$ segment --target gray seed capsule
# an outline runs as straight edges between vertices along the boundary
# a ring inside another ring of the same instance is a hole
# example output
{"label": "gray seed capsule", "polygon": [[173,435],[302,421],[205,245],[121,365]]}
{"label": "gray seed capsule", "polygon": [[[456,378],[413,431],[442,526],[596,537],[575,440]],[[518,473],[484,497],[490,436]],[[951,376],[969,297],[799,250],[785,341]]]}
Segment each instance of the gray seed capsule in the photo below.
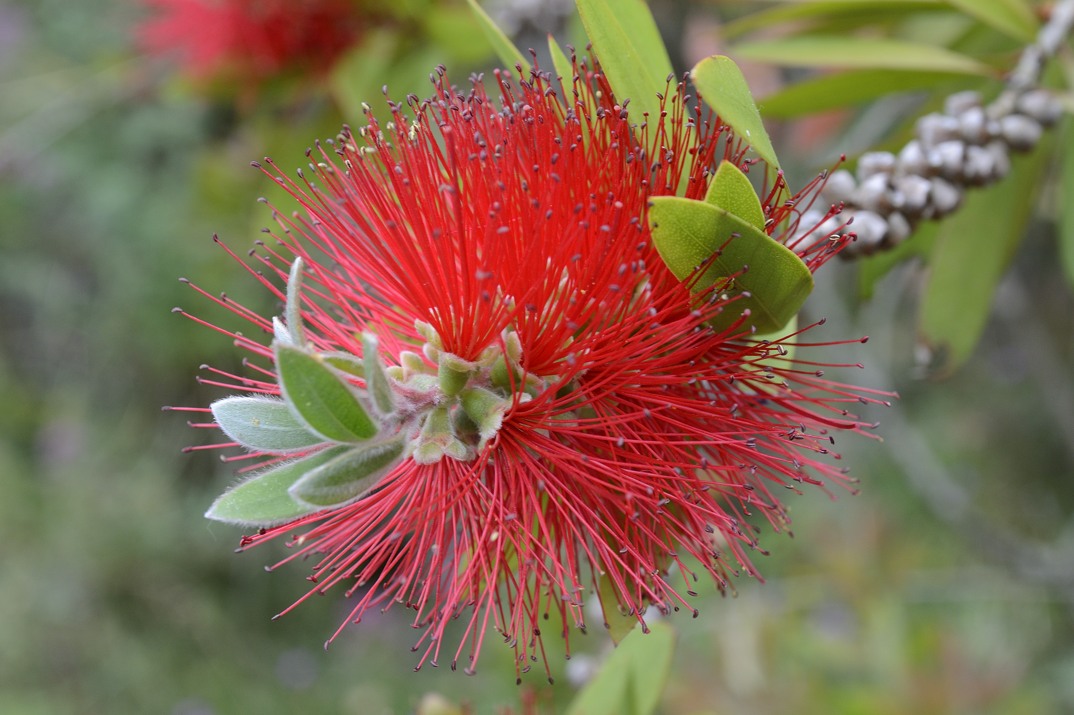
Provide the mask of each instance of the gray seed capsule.
{"label": "gray seed capsule", "polygon": [[1059,101],[1051,92],[1041,89],[1033,89],[1020,95],[1015,104],[1017,111],[1034,119],[1046,126],[1052,126],[1062,116],[1062,107]]}
{"label": "gray seed capsule", "polygon": [[955,93],[947,97],[944,104],[944,113],[950,116],[958,116],[971,109],[982,107],[982,98],[979,92],[968,90]]}
{"label": "gray seed capsule", "polygon": [[994,178],[997,180],[1001,179],[1009,173],[1011,166],[1009,152],[1006,144],[1002,141],[997,140],[988,143],[984,148],[989,152],[992,157],[995,167],[993,173]]}
{"label": "gray seed capsule", "polygon": [[860,156],[858,161],[857,174],[858,178],[863,181],[870,176],[877,174],[888,174],[892,172],[896,165],[896,157],[889,152],[868,152]]}
{"label": "gray seed capsule", "polygon": [[1013,114],[1000,118],[1001,136],[1014,150],[1026,151],[1034,147],[1039,140],[1043,132],[1041,124],[1031,117],[1019,114]]}
{"label": "gray seed capsule", "polygon": [[865,179],[853,193],[851,197],[854,205],[861,208],[872,211],[886,211],[890,206],[888,195],[888,177],[884,174],[875,174]]}
{"label": "gray seed capsule", "polygon": [[941,217],[952,212],[960,205],[962,198],[962,192],[957,186],[940,177],[934,177],[930,182],[931,210],[926,217]]}
{"label": "gray seed capsule", "polygon": [[986,131],[990,140],[1001,139],[1002,129],[1000,122],[996,119],[989,118],[986,124]]}
{"label": "gray seed capsule", "polygon": [[912,226],[908,219],[900,212],[893,212],[886,217],[888,225],[888,231],[885,239],[888,244],[892,246],[896,245],[909,237],[912,231]]}
{"label": "gray seed capsule", "polygon": [[986,115],[983,109],[979,107],[972,107],[960,114],[958,118],[960,123],[962,136],[967,142],[978,145],[982,144],[988,140],[987,122]]}
{"label": "gray seed capsule", "polygon": [[809,231],[813,231],[824,218],[824,214],[814,209],[804,211],[799,220],[798,225],[799,230],[804,232]]}
{"label": "gray seed capsule", "polygon": [[884,239],[888,229],[888,224],[882,216],[872,211],[863,210],[853,212],[853,221],[849,227],[849,231],[857,235],[857,246],[867,253],[880,244]]}
{"label": "gray seed capsule", "polygon": [[933,113],[921,117],[916,124],[916,135],[925,147],[933,147],[943,141],[960,138],[961,132],[961,126],[959,120],[953,117]]}
{"label": "gray seed capsule", "polygon": [[852,174],[848,171],[844,169],[840,169],[831,174],[821,192],[821,196],[826,201],[833,204],[848,201],[852,193],[857,186],[857,182]]}
{"label": "gray seed capsule", "polygon": [[963,172],[966,183],[977,186],[983,185],[994,180],[995,176],[995,162],[991,152],[982,147],[974,146],[969,146],[966,151],[965,162],[963,168]]}
{"label": "gray seed capsule", "polygon": [[842,223],[836,218],[824,219],[824,214],[815,210],[809,210],[803,214],[799,222],[799,229],[803,233],[792,241],[795,250],[800,252],[820,243],[828,241]]}
{"label": "gray seed capsule", "polygon": [[915,139],[907,143],[900,152],[898,156],[897,172],[910,175],[924,175],[929,169],[926,152],[922,143]]}
{"label": "gray seed capsule", "polygon": [[901,210],[912,216],[919,216],[927,206],[930,198],[931,182],[922,176],[914,175],[897,177],[893,182],[893,186],[903,198]]}
{"label": "gray seed capsule", "polygon": [[966,154],[966,145],[964,141],[958,140],[950,140],[939,143],[933,151],[938,158],[938,164],[937,168],[940,174],[946,178],[957,179],[962,175],[964,162]]}

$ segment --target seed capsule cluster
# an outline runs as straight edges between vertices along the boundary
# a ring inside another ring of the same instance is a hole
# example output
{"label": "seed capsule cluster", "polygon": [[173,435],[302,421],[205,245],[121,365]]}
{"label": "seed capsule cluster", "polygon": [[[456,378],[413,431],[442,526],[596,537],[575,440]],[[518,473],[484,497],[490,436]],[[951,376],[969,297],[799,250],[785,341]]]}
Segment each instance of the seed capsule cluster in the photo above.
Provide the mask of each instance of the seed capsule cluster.
{"label": "seed capsule cluster", "polygon": [[942,218],[958,208],[967,189],[996,183],[1010,171],[1010,152],[1027,152],[1039,142],[1045,128],[1052,126],[1062,114],[1062,107],[1054,95],[1038,87],[1046,60],[1056,54],[1074,28],[1074,0],[1058,0],[1049,10],[1047,21],[1040,29],[1035,42],[1026,47],[999,97],[986,107],[977,92],[960,92],[947,98],[943,111],[927,115],[918,120],[914,137],[899,153],[873,152],[861,155],[855,174],[843,169],[832,173],[820,197],[827,211],[807,210],[800,219],[799,247],[849,233],[855,234],[857,240],[846,245],[839,255],[851,258],[893,248],[907,238],[921,220]]}
{"label": "seed capsule cluster", "polygon": [[845,206],[843,213],[825,219],[823,212],[807,211],[799,225],[810,228],[806,239],[813,241],[827,240],[834,234],[853,232],[858,239],[846,246],[841,255],[852,257],[892,248],[907,238],[921,220],[944,218],[959,207],[968,188],[985,186],[1001,180],[1010,170],[1010,152],[1027,152],[1035,146],[1046,128],[1054,125],[1063,111],[1057,99],[1048,91],[1035,88],[1019,93],[1014,99],[984,106],[980,95],[972,90],[948,96],[943,111],[922,116],[915,127],[915,137],[897,153],[871,152],[861,155],[855,174],[843,169],[832,173],[821,194],[822,203]]}

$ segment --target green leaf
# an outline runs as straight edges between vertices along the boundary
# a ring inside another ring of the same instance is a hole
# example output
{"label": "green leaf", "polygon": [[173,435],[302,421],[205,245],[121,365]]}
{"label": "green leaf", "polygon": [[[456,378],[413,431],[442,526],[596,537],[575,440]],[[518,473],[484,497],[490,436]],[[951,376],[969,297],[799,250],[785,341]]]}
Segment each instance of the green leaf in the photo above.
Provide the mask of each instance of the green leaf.
{"label": "green leaf", "polygon": [[430,2],[418,12],[417,20],[420,24],[411,35],[409,25],[407,34],[411,43],[417,42],[433,50],[435,55],[451,67],[466,67],[484,64],[489,60],[494,48],[484,43],[473,40],[483,30],[482,24],[470,7],[458,3]]}
{"label": "green leaf", "polygon": [[933,351],[932,369],[941,374],[949,373],[964,363],[972,353],[987,321],[995,289],[1024,236],[1037,194],[1036,188],[1051,152],[1050,142],[1043,142],[1031,156],[1015,158],[1011,174],[996,186],[970,193],[958,213],[945,221],[929,261],[929,273],[921,303],[919,325],[922,339]]}
{"label": "green leaf", "polygon": [[403,455],[404,447],[402,438],[350,449],[304,474],[287,492],[296,502],[318,508],[322,507],[337,506],[361,497],[377,486],[380,481],[396,467]]}
{"label": "green leaf", "polygon": [[334,368],[348,374],[363,378],[365,377],[365,367],[362,359],[352,354],[342,351],[334,352],[320,353],[320,357],[329,365]]}
{"label": "green leaf", "polygon": [[366,381],[366,388],[372,398],[375,408],[383,415],[391,414],[394,410],[394,400],[391,383],[379,354],[379,342],[375,335],[363,332],[361,336],[361,340],[363,347],[363,370]]}
{"label": "green leaf", "polygon": [[[1074,288],[1074,210],[1069,209],[1069,198],[1060,203],[1062,207],[1059,213],[1060,234],[1059,232],[1061,263],[1068,282]],[[1074,122],[1068,118],[1065,123],[1061,145],[1063,149],[1062,158],[1061,192],[1062,197],[1074,197]]]}
{"label": "green leaf", "polygon": [[731,162],[725,160],[721,162],[706,192],[705,201],[711,205],[725,210],[752,225],[762,232],[765,227],[765,219],[763,207],[757,193],[746,174]]}
{"label": "green leaf", "polygon": [[908,71],[885,69],[852,70],[806,78],[758,100],[758,104],[764,117],[782,119],[798,117],[833,109],[856,106],[894,93],[931,88],[957,78],[964,85],[967,80],[964,75],[950,72]]}
{"label": "green leaf", "polygon": [[736,56],[744,59],[798,67],[833,67],[939,71],[978,75],[995,75],[991,68],[969,57],[941,47],[893,39],[856,37],[838,35],[826,36],[807,36],[782,38],[778,40],[743,43],[735,47]]}
{"label": "green leaf", "polygon": [[283,523],[312,512],[311,507],[297,503],[288,493],[289,488],[305,474],[337,457],[348,448],[335,447],[320,451],[304,458],[279,465],[253,475],[230,489],[215,500],[205,515],[209,519],[240,525],[256,527],[268,527]]}
{"label": "green leaf", "polygon": [[766,358],[756,363],[760,366],[785,367],[794,359],[797,349],[798,337],[784,340],[783,338],[797,331],[799,326],[797,313],[792,319],[778,330],[764,333],[757,333],[749,337],[754,341],[768,340],[773,343],[778,342],[786,352],[782,355]]}
{"label": "green leaf", "polygon": [[397,54],[400,40],[399,33],[387,28],[374,28],[363,35],[362,41],[342,55],[335,64],[328,78],[328,88],[343,114],[356,120],[364,116],[365,103],[381,95],[377,90],[381,85]]}
{"label": "green leaf", "polygon": [[753,13],[727,23],[721,27],[721,35],[726,38],[731,38],[760,29],[800,21],[815,21],[833,16],[846,17],[860,17],[871,24],[892,18],[901,19],[920,11],[941,10],[946,9],[942,0],[846,0],[807,0],[779,5],[770,9]]}
{"label": "green leaf", "polygon": [[704,271],[692,286],[698,292],[706,290],[720,279],[735,275],[734,285],[725,292],[750,294],[735,301],[713,324],[718,329],[729,326],[747,307],[751,312],[748,321],[761,333],[779,330],[794,317],[812,290],[814,277],[796,254],[752,225],[726,211],[701,201],[666,196],[652,198],[649,210],[649,219],[656,248],[671,271],[681,280],[693,279],[694,273],[704,265]]}
{"label": "green leaf", "polygon": [[1038,22],[1032,8],[1022,0],[945,0],[949,5],[987,25],[1025,43],[1030,43],[1035,40],[1038,29]]}
{"label": "green leaf", "polygon": [[613,642],[617,645],[640,623],[636,615],[623,613],[620,607],[614,583],[607,573],[599,575],[598,582],[599,591],[598,595],[606,626]]}
{"label": "green leaf", "polygon": [[502,397],[495,392],[479,387],[472,387],[462,391],[459,396],[461,407],[472,422],[477,426],[480,440],[477,450],[482,450],[487,442],[497,434],[502,425],[504,415],[513,403],[513,399]]}
{"label": "green leaf", "polygon": [[[304,330],[301,313],[301,291],[303,283],[304,260],[300,257],[295,257],[292,263],[287,286],[285,310],[286,328],[289,334],[291,344],[300,346],[305,343]],[[277,339],[281,338],[277,334]]]}
{"label": "green leaf", "polygon": [[552,35],[548,34],[548,45],[554,68],[557,75],[559,75],[561,83],[564,93],[563,98],[565,102],[570,102],[574,88],[574,67],[572,62],[566,55]]}
{"label": "green leaf", "polygon": [[597,674],[574,699],[567,710],[567,715],[649,715],[656,710],[669,674],[675,643],[674,632],[666,623],[653,623],[649,634],[638,628],[627,635],[605,662]]}
{"label": "green leaf", "polygon": [[769,166],[770,170],[779,169],[778,159],[746,81],[737,65],[728,57],[716,55],[701,60],[691,71],[692,81],[704,100],[719,116],[724,123],[732,128],[737,136],[748,144]]}
{"label": "green leaf", "polygon": [[650,122],[659,120],[661,103],[657,95],[666,92],[668,76],[674,73],[669,57],[649,8],[642,0],[577,0],[578,12],[595,54],[613,90],[617,101],[630,100],[630,115],[638,125],[644,122],[643,114],[648,114]]}
{"label": "green leaf", "polygon": [[458,438],[455,425],[448,407],[440,404],[427,412],[419,434],[413,442],[412,457],[419,464],[434,464],[446,456],[461,461],[469,461],[474,458],[475,450]]}
{"label": "green leaf", "polygon": [[211,406],[215,420],[225,434],[247,449],[280,454],[302,450],[324,442],[322,438],[312,434],[295,418],[290,409],[282,400],[267,397],[235,396],[215,401]]}
{"label": "green leaf", "polygon": [[531,68],[530,63],[522,53],[479,5],[475,0],[467,0],[470,7],[499,59],[509,68],[514,68],[516,64],[521,66],[523,77],[527,77]]}
{"label": "green leaf", "polygon": [[285,400],[295,416],[313,432],[332,442],[349,443],[364,441],[376,435],[377,429],[349,385],[319,357],[299,348],[276,342],[275,353],[279,384]]}

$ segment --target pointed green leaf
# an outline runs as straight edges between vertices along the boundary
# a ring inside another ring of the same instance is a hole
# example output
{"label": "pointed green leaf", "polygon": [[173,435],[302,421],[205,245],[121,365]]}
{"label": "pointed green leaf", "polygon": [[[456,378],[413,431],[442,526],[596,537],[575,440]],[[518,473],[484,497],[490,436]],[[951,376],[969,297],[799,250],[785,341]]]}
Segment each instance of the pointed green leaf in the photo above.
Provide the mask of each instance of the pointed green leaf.
{"label": "pointed green leaf", "polygon": [[386,75],[398,60],[401,33],[389,28],[371,28],[362,35],[362,41],[357,43],[336,61],[328,78],[328,87],[333,99],[340,107],[343,115],[356,118],[363,117],[367,100],[381,96],[378,90],[386,81]]}
{"label": "pointed green leaf", "polygon": [[564,101],[569,102],[572,96],[574,75],[575,73],[573,63],[566,55],[552,35],[548,34],[548,45],[554,68],[556,73],[560,78],[564,93]]}
{"label": "pointed green leaf", "polygon": [[649,210],[649,220],[656,248],[671,271],[681,280],[694,280],[694,273],[704,265],[704,271],[694,284],[694,291],[704,291],[722,278],[737,275],[730,293],[750,293],[732,304],[722,316],[713,321],[715,328],[728,327],[747,307],[751,312],[748,322],[762,333],[781,329],[798,311],[812,290],[814,277],[796,254],[748,223],[724,210],[701,201],[666,196],[652,198]]}
{"label": "pointed green leaf", "polygon": [[865,69],[844,71],[802,79],[758,100],[758,105],[764,117],[781,119],[798,117],[829,110],[862,104],[894,93],[914,90],[931,89],[957,79],[962,88],[968,83],[965,75],[950,72],[912,71],[885,69]]}
{"label": "pointed green leaf", "polygon": [[279,384],[285,400],[295,416],[313,432],[332,442],[349,443],[364,441],[376,435],[377,429],[349,385],[319,357],[296,347],[278,343],[275,347]]}
{"label": "pointed green leaf", "polygon": [[739,44],[734,49],[736,57],[764,62],[799,67],[879,68],[913,70],[942,71],[978,75],[990,75],[995,73],[989,67],[969,57],[938,46],[886,38],[871,38],[836,35],[827,36],[811,35]]}
{"label": "pointed green leaf", "polygon": [[338,352],[320,353],[321,358],[329,365],[334,368],[348,374],[363,378],[365,377],[365,367],[361,358],[346,352],[340,351]]}
{"label": "pointed green leaf", "polygon": [[726,23],[720,27],[722,37],[729,39],[761,29],[803,21],[814,24],[825,19],[836,17],[855,19],[859,18],[871,24],[895,19],[900,20],[926,11],[945,10],[942,0],[861,0],[807,0],[781,4],[770,9],[754,12]]}
{"label": "pointed green leaf", "polygon": [[[1068,282],[1074,288],[1074,210],[1070,210],[1068,202],[1064,202],[1059,213],[1059,222],[1060,230],[1059,234],[1061,263]],[[1074,122],[1068,118],[1063,129],[1061,181],[1062,197],[1074,197]]]}
{"label": "pointed green leaf", "polygon": [[1038,22],[1031,6],[1023,0],[945,0],[948,4],[975,18],[982,23],[1025,43],[1034,42],[1038,28]]}
{"label": "pointed green leaf", "polygon": [[719,116],[724,123],[732,128],[737,136],[748,144],[773,170],[779,168],[778,159],[746,81],[739,68],[730,58],[717,55],[701,60],[691,71],[692,81],[704,100]]}
{"label": "pointed green leaf", "polygon": [[504,415],[511,406],[513,399],[502,397],[494,392],[480,387],[473,387],[462,391],[459,396],[461,405],[464,411],[477,427],[480,439],[479,450],[497,434],[502,425]]}
{"label": "pointed green leaf", "polygon": [[288,493],[288,489],[306,473],[336,458],[348,448],[337,447],[323,450],[301,459],[284,463],[253,475],[230,489],[216,499],[205,515],[209,519],[240,525],[256,527],[269,527],[289,521],[315,511],[308,506],[299,504]]}
{"label": "pointed green leaf", "polygon": [[366,381],[366,389],[372,398],[374,406],[383,415],[388,415],[394,411],[394,398],[391,383],[379,354],[379,342],[375,335],[368,333],[362,333],[361,338],[363,349],[363,369]]}
{"label": "pointed green leaf", "polygon": [[523,77],[527,77],[531,68],[529,62],[525,57],[475,0],[466,0],[480,24],[489,42],[500,60],[509,68],[514,68],[516,64],[522,67]]}
{"label": "pointed green leaf", "polygon": [[431,409],[427,412],[418,436],[413,440],[411,455],[415,462],[422,464],[434,464],[446,456],[461,461],[471,461],[474,456],[474,449],[459,439],[449,409],[442,404]]}
{"label": "pointed green leaf", "polygon": [[607,659],[596,675],[575,698],[567,709],[567,715],[649,715],[656,710],[669,674],[675,643],[674,631],[666,623],[653,623],[649,633],[636,628],[623,640]]}
{"label": "pointed green leaf", "polygon": [[404,448],[402,438],[390,441],[352,448],[308,472],[290,487],[289,494],[296,502],[318,508],[322,507],[337,506],[360,497],[372,490],[401,460]]}
{"label": "pointed green leaf", "polygon": [[767,340],[774,343],[778,342],[785,352],[784,354],[763,359],[756,364],[760,366],[785,367],[794,359],[797,348],[798,338],[782,339],[798,331],[799,322],[797,313],[790,321],[777,330],[763,333],[756,333],[749,338],[754,341],[760,341]]}
{"label": "pointed green leaf", "polygon": [[[411,45],[416,38],[422,38],[422,44],[441,60],[449,58],[451,67],[469,67],[487,63],[493,48],[485,43],[473,41],[483,31],[481,23],[468,5],[455,2],[431,2],[427,0],[420,0],[421,10],[412,13],[420,25],[402,34],[398,28],[393,28],[394,33],[407,35],[403,39]],[[407,52],[409,56],[415,53]]]}
{"label": "pointed green leaf", "polygon": [[752,225],[759,230],[763,231],[765,227],[765,219],[763,207],[757,193],[745,173],[731,162],[723,161],[719,166],[707,190],[705,201],[711,205],[725,210]]}
{"label": "pointed green leaf", "polygon": [[446,396],[454,397],[467,385],[477,367],[474,363],[447,352],[441,352],[438,358],[438,375],[440,391]]}
{"label": "pointed green leaf", "polygon": [[1029,156],[1016,157],[1012,162],[1012,170],[1002,183],[984,190],[969,193],[958,213],[945,220],[929,261],[929,273],[921,303],[919,327],[922,339],[934,352],[932,368],[941,373],[953,371],[970,357],[987,322],[995,289],[1023,238],[1038,194],[1036,189],[1051,150],[1050,141],[1045,141]]}
{"label": "pointed green leaf", "polygon": [[602,573],[598,579],[598,595],[607,628],[612,641],[617,645],[640,623],[636,615],[623,613],[619,604],[614,583],[607,573]]}
{"label": "pointed green leaf", "polygon": [[304,260],[300,257],[295,257],[292,263],[287,287],[285,311],[286,325],[290,338],[290,343],[301,347],[305,342],[301,311],[301,292],[303,281]]}
{"label": "pointed green leaf", "polygon": [[215,401],[210,407],[218,425],[231,438],[247,449],[280,454],[302,450],[323,442],[323,438],[312,434],[294,416],[289,408],[282,400],[266,397],[234,396]]}
{"label": "pointed green leaf", "polygon": [[616,101],[630,100],[630,116],[633,123],[642,124],[646,113],[654,123],[659,117],[661,103],[656,94],[666,92],[668,76],[674,73],[668,54],[650,10],[643,0],[577,0],[578,12],[595,54],[614,92]]}

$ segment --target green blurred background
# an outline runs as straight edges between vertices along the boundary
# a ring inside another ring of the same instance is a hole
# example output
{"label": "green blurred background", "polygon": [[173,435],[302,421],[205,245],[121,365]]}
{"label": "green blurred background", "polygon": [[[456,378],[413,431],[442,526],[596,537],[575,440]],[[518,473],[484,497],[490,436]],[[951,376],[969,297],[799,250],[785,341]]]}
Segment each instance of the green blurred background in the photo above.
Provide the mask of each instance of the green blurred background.
{"label": "green blurred background", "polygon": [[[254,199],[271,189],[247,163],[269,151],[283,167],[300,166],[305,145],[333,133],[347,112],[347,97],[270,95],[252,111],[170,79],[132,48],[129,31],[140,10],[118,0],[0,2],[0,559],[0,713],[406,713],[433,691],[485,713],[519,704],[528,691],[547,712],[556,712],[608,649],[602,633],[577,638],[578,656],[553,664],[554,688],[536,672],[516,687],[510,651],[490,637],[477,677],[428,668],[416,674],[405,612],[367,619],[325,651],[321,645],[347,611],[342,598],[318,599],[275,623],[269,619],[306,590],[301,565],[267,575],[261,568],[284,552],[274,547],[237,556],[238,530],[202,519],[205,508],[232,476],[213,453],[182,454],[180,448],[209,439],[162,405],[205,405],[221,393],[194,380],[202,363],[241,370],[230,340],[169,312],[177,305],[211,321],[236,323],[176,279],[183,275],[270,313],[279,309],[212,240],[215,232],[241,254],[270,216]],[[862,494],[831,501],[818,489],[790,499],[796,536],[765,535],[764,585],[741,579],[736,599],[705,598],[700,619],[675,618],[681,638],[661,709],[665,713],[1074,713],[1074,307],[1070,285],[1057,269],[1056,211],[1071,201],[1048,174],[1026,240],[997,291],[981,342],[966,365],[942,382],[923,376],[915,363],[915,298],[922,274],[917,264],[902,264],[876,284],[872,300],[861,300],[855,265],[832,265],[808,312],[829,317],[825,339],[871,335],[870,343],[831,357],[867,365],[847,380],[902,393],[895,408],[872,412],[886,441],[842,440],[845,460],[862,480]],[[440,60],[466,72],[486,60],[483,41],[455,3],[403,2],[400,21],[375,34],[376,45],[350,58],[360,68],[378,56],[384,72],[347,85],[354,97],[376,97],[386,75],[405,94]],[[801,168],[831,160],[792,141],[802,124],[775,128],[776,147]],[[738,13],[743,3],[699,3],[706,18]],[[662,3],[671,30],[681,29],[685,3]]]}

